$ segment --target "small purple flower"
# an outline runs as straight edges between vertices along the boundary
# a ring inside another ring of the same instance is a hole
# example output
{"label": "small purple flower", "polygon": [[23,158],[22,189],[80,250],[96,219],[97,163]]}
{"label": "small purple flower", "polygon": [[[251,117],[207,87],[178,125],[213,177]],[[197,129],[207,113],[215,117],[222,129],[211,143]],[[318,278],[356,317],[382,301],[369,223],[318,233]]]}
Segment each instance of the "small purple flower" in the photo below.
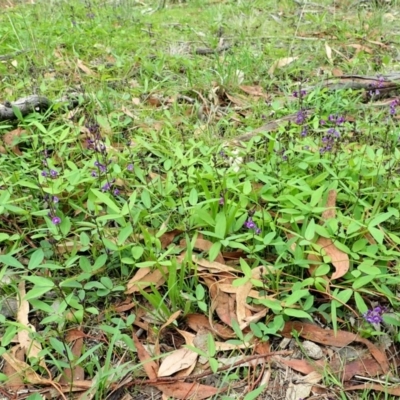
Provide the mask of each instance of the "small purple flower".
{"label": "small purple flower", "polygon": [[328,129],[327,133],[330,135],[335,137],[338,138],[340,137],[340,133],[335,129],[333,128],[329,128],[331,129]]}
{"label": "small purple flower", "polygon": [[111,184],[108,182],[101,187],[102,192],[105,192],[110,190],[111,188]]}
{"label": "small purple flower", "polygon": [[224,205],[225,201],[224,197],[222,195],[219,200],[219,204],[222,205]]}
{"label": "small purple flower", "polygon": [[399,104],[399,100],[397,99],[396,99],[392,101],[389,106],[390,108],[389,112],[392,117],[396,112],[396,106],[400,105]]}
{"label": "small purple flower", "polygon": [[119,189],[114,189],[113,193],[115,196],[119,195],[120,192]]}
{"label": "small purple flower", "polygon": [[382,307],[378,306],[371,310],[369,310],[363,314],[364,319],[369,323],[374,324],[378,324],[382,322],[382,315],[387,311],[387,307]]}
{"label": "small purple flower", "polygon": [[134,164],[128,164],[127,167],[128,172],[129,171],[133,171],[134,166],[132,165]]}
{"label": "small purple flower", "polygon": [[336,120],[336,125],[340,125],[345,122],[345,118],[343,116],[339,116]]}
{"label": "small purple flower", "polygon": [[257,225],[255,223],[250,216],[245,222],[244,224],[245,228],[250,229],[257,229]]}
{"label": "small purple flower", "polygon": [[52,217],[52,223],[55,225],[57,225],[61,223],[61,218],[57,216],[53,216],[55,217]]}
{"label": "small purple flower", "polygon": [[299,110],[296,115],[295,123],[298,125],[302,125],[306,120],[307,116],[305,111],[303,110]]}
{"label": "small purple flower", "polygon": [[93,177],[97,177],[97,172],[93,170],[91,173],[92,178]]}
{"label": "small purple flower", "polygon": [[256,228],[255,231],[255,232],[258,236],[261,232],[261,229],[260,228]]}
{"label": "small purple flower", "polygon": [[302,90],[298,91],[295,91],[292,93],[293,97],[298,98],[302,98],[307,94],[306,90]]}
{"label": "small purple flower", "polygon": [[101,173],[105,173],[107,170],[106,166],[97,161],[93,164],[97,167],[98,167],[98,168]]}
{"label": "small purple flower", "polygon": [[301,136],[304,137],[306,137],[308,132],[307,129],[307,127],[304,127],[301,132]]}
{"label": "small purple flower", "polygon": [[51,169],[50,171],[50,175],[52,178],[56,178],[58,176],[58,172],[55,170]]}
{"label": "small purple flower", "polygon": [[336,116],[332,114],[330,114],[328,118],[329,121],[331,122],[335,122],[336,120]]}
{"label": "small purple flower", "polygon": [[319,121],[320,126],[324,126],[326,123],[326,121],[322,119]]}
{"label": "small purple flower", "polygon": [[44,170],[41,172],[41,174],[43,177],[47,177],[48,176],[48,172]]}
{"label": "small purple flower", "polygon": [[53,196],[53,203],[57,204],[59,202],[59,198],[57,196]]}

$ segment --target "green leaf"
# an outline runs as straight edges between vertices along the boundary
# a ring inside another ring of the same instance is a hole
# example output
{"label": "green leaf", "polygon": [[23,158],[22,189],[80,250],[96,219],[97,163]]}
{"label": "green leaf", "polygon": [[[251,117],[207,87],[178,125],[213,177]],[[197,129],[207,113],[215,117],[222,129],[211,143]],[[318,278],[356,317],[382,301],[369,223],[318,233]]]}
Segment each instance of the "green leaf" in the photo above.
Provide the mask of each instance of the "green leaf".
{"label": "green leaf", "polygon": [[69,217],[63,217],[62,220],[60,227],[61,231],[64,236],[67,236],[70,231],[71,227],[71,222]]}
{"label": "green leaf", "polygon": [[108,257],[107,254],[101,254],[96,260],[93,267],[93,270],[96,270],[104,266],[106,262]]}
{"label": "green leaf", "polygon": [[309,223],[306,229],[304,236],[306,240],[312,241],[315,235],[315,221],[313,217],[309,222]]}
{"label": "green leaf", "polygon": [[246,394],[243,400],[254,400],[258,398],[258,396],[262,394],[265,389],[266,385],[267,384],[262,384],[264,385],[261,385],[256,389]]}
{"label": "green leaf", "polygon": [[1,231],[0,236],[0,242],[7,240],[10,238],[10,237],[11,236],[6,233],[2,233]]}
{"label": "green leaf", "polygon": [[368,226],[368,228],[373,227],[382,223],[386,221],[393,216],[393,212],[385,212],[387,213],[382,213],[373,217],[369,223],[367,224]]}
{"label": "green leaf", "polygon": [[384,233],[379,229],[374,227],[368,227],[368,230],[373,237],[379,244],[383,244],[384,237]]}
{"label": "green leaf", "polygon": [[252,186],[250,181],[245,181],[243,185],[243,194],[247,195],[251,193],[252,189]]}
{"label": "green leaf", "polygon": [[17,268],[21,268],[23,269],[24,267],[17,259],[12,256],[8,254],[4,255],[0,255],[0,263],[4,264],[4,265]]}
{"label": "green leaf", "polygon": [[358,311],[363,314],[368,311],[368,307],[362,297],[359,293],[360,292],[355,292],[354,295],[355,302],[357,306]]}
{"label": "green leaf", "polygon": [[121,229],[118,235],[117,242],[119,246],[121,246],[125,244],[126,240],[130,237],[133,232],[133,228],[131,224],[128,223],[125,227]]}
{"label": "green leaf", "polygon": [[285,307],[288,307],[298,302],[301,298],[309,295],[309,291],[305,289],[301,289],[303,290],[297,290],[295,291],[285,299],[284,298],[284,303]]}
{"label": "green leaf", "polygon": [[100,191],[92,188],[91,191],[97,198],[99,201],[105,204],[116,213],[120,214],[121,210],[120,209],[111,198],[110,199],[108,192],[107,194]]}
{"label": "green leaf", "polygon": [[283,312],[285,315],[298,318],[306,318],[312,321],[312,317],[306,312],[301,310],[295,309],[291,309],[287,308],[289,309],[284,309]]}
{"label": "green leaf", "polygon": [[209,260],[212,262],[216,259],[220,252],[221,246],[221,242],[219,241],[214,243],[213,244],[209,251]]}
{"label": "green leaf", "polygon": [[150,193],[147,189],[143,189],[142,193],[141,194],[141,200],[144,206],[149,209],[151,208],[151,198]]}
{"label": "green leaf", "polygon": [[21,180],[19,182],[18,180],[18,185],[21,186],[30,188],[35,189],[39,189],[39,187],[35,184],[29,181]]}
{"label": "green leaf", "polygon": [[394,326],[400,327],[400,316],[397,314],[383,314],[383,316],[382,317],[384,322],[389,325]]}
{"label": "green leaf", "polygon": [[131,248],[131,253],[134,259],[136,260],[140,259],[144,252],[144,248],[141,246],[135,246]]}
{"label": "green leaf", "polygon": [[219,212],[216,217],[215,230],[215,234],[218,238],[223,239],[225,238],[226,230],[226,225],[227,225],[225,213],[223,212]]}
{"label": "green leaf", "polygon": [[343,290],[342,290],[333,297],[335,297],[343,303],[341,304],[346,304],[349,300],[353,294],[353,290],[351,289],[345,289]]}
{"label": "green leaf", "polygon": [[29,261],[28,268],[29,269],[33,269],[39,266],[42,262],[44,258],[44,254],[43,250],[39,248],[33,253]]}
{"label": "green leaf", "polygon": [[194,188],[192,188],[189,195],[189,201],[190,205],[194,206],[195,205],[198,203],[198,193],[196,189]]}
{"label": "green leaf", "polygon": [[354,289],[358,289],[362,287],[367,285],[369,283],[374,279],[374,275],[369,275],[365,276],[362,276],[356,279],[353,283],[352,288]]}

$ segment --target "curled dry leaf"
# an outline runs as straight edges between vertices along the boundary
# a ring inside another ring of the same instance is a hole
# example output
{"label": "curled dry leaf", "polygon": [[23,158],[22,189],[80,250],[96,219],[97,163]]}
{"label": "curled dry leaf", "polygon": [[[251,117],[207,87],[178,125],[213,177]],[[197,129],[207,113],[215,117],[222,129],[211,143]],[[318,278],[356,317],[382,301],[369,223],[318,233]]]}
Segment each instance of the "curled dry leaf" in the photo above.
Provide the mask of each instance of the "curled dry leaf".
{"label": "curled dry leaf", "polygon": [[270,68],[268,72],[271,76],[274,74],[275,70],[279,69],[287,65],[288,65],[297,59],[299,58],[297,57],[284,57],[274,62]]}
{"label": "curled dry leaf", "polygon": [[371,342],[353,333],[340,330],[335,333],[333,330],[320,328],[319,326],[313,324],[298,322],[300,321],[294,321],[292,322],[287,322],[281,334],[285,337],[292,337],[291,333],[293,330],[298,332],[300,336],[317,343],[339,347],[348,346],[350,343],[355,342],[363,343],[368,349],[371,354],[380,365],[385,374],[389,369],[389,362],[384,352],[383,352]]}
{"label": "curled dry leaf", "polygon": [[161,285],[165,282],[165,277],[168,272],[168,268],[163,268],[162,271],[159,269],[153,271],[152,272],[150,268],[146,267],[147,268],[142,268],[138,270],[134,277],[127,283],[127,288],[125,292],[127,294],[131,294],[137,292],[146,288],[152,285],[155,287],[159,287]]}
{"label": "curled dry leaf", "polygon": [[332,265],[335,267],[335,271],[332,275],[331,279],[337,279],[341,277],[347,273],[349,269],[350,263],[349,256],[345,253],[337,248],[334,243],[330,238],[325,238],[321,237],[317,240],[316,244],[322,247],[323,251],[330,257]]}
{"label": "curled dry leaf", "polygon": [[169,376],[177,372],[188,368],[192,366],[196,362],[199,355],[195,352],[186,348],[182,348],[175,351],[164,358],[159,368],[158,373],[158,377],[162,377]]}

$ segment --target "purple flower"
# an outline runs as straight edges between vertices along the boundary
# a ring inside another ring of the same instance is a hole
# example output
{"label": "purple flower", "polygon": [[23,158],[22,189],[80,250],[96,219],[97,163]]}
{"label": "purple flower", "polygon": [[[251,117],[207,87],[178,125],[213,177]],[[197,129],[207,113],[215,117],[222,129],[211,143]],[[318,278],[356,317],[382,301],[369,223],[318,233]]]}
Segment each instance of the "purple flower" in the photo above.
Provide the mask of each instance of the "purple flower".
{"label": "purple flower", "polygon": [[396,106],[399,105],[399,101],[400,100],[396,99],[392,101],[389,106],[390,108],[389,113],[391,114],[389,115],[394,115],[396,112]]}
{"label": "purple flower", "polygon": [[53,196],[53,203],[55,203],[55,204],[59,202],[59,198],[57,196]]}
{"label": "purple flower", "polygon": [[304,137],[306,137],[308,132],[307,131],[307,127],[304,127],[301,132],[301,136]]}
{"label": "purple flower", "polygon": [[257,227],[257,226],[254,221],[253,221],[251,217],[249,217],[245,222],[244,224],[245,228],[250,229],[256,229]]}
{"label": "purple flower", "polygon": [[292,93],[293,97],[298,98],[302,98],[307,94],[306,90],[302,90],[298,91],[295,91]]}
{"label": "purple flower", "polygon": [[342,116],[341,116],[337,118],[336,121],[336,125],[340,125],[345,122],[345,118]]}
{"label": "purple flower", "polygon": [[130,171],[132,171],[134,167],[133,164],[128,164],[127,166],[127,170]]}
{"label": "purple flower", "polygon": [[50,171],[50,175],[52,178],[56,178],[58,176],[58,172],[55,170],[51,169]]}
{"label": "purple flower", "polygon": [[322,119],[319,121],[320,126],[322,126],[326,124],[326,121]]}
{"label": "purple flower", "polygon": [[93,177],[97,177],[97,172],[93,170],[91,173],[92,178]]}
{"label": "purple flower", "polygon": [[113,193],[115,196],[119,195],[120,192],[119,189],[114,189]]}
{"label": "purple flower", "polygon": [[99,169],[101,173],[105,173],[107,170],[106,166],[97,161],[93,164]]}
{"label": "purple flower", "polygon": [[61,223],[61,218],[57,216],[53,216],[55,217],[52,217],[52,223],[55,225],[57,225]]}
{"label": "purple flower", "polygon": [[364,319],[369,323],[374,324],[378,324],[382,322],[382,315],[387,311],[387,307],[382,307],[378,306],[371,310],[369,310],[363,314]]}
{"label": "purple flower", "polygon": [[48,175],[47,171],[43,170],[41,173],[41,174],[43,177],[47,177]]}
{"label": "purple flower", "polygon": [[219,200],[219,204],[222,205],[224,205],[225,201],[223,196],[221,196]]}
{"label": "purple flower", "polygon": [[111,188],[111,184],[108,182],[101,187],[102,192],[105,192],[110,190]]}
{"label": "purple flower", "polygon": [[296,115],[295,123],[298,125],[302,125],[305,121],[307,116],[305,111],[303,110],[299,110]]}

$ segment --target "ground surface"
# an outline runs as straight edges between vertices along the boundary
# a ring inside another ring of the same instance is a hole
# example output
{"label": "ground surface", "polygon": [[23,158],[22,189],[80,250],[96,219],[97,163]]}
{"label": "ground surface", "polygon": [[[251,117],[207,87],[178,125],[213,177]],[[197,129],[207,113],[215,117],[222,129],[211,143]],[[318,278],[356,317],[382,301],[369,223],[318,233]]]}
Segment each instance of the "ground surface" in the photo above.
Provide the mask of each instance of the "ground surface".
{"label": "ground surface", "polygon": [[304,1],[190,1],[179,3],[124,0],[25,1],[3,0],[0,4],[0,266],[0,330],[1,378],[0,398],[9,399],[159,399],[386,399],[400,396],[398,383],[400,252],[399,52],[400,8],[396,2]]}

